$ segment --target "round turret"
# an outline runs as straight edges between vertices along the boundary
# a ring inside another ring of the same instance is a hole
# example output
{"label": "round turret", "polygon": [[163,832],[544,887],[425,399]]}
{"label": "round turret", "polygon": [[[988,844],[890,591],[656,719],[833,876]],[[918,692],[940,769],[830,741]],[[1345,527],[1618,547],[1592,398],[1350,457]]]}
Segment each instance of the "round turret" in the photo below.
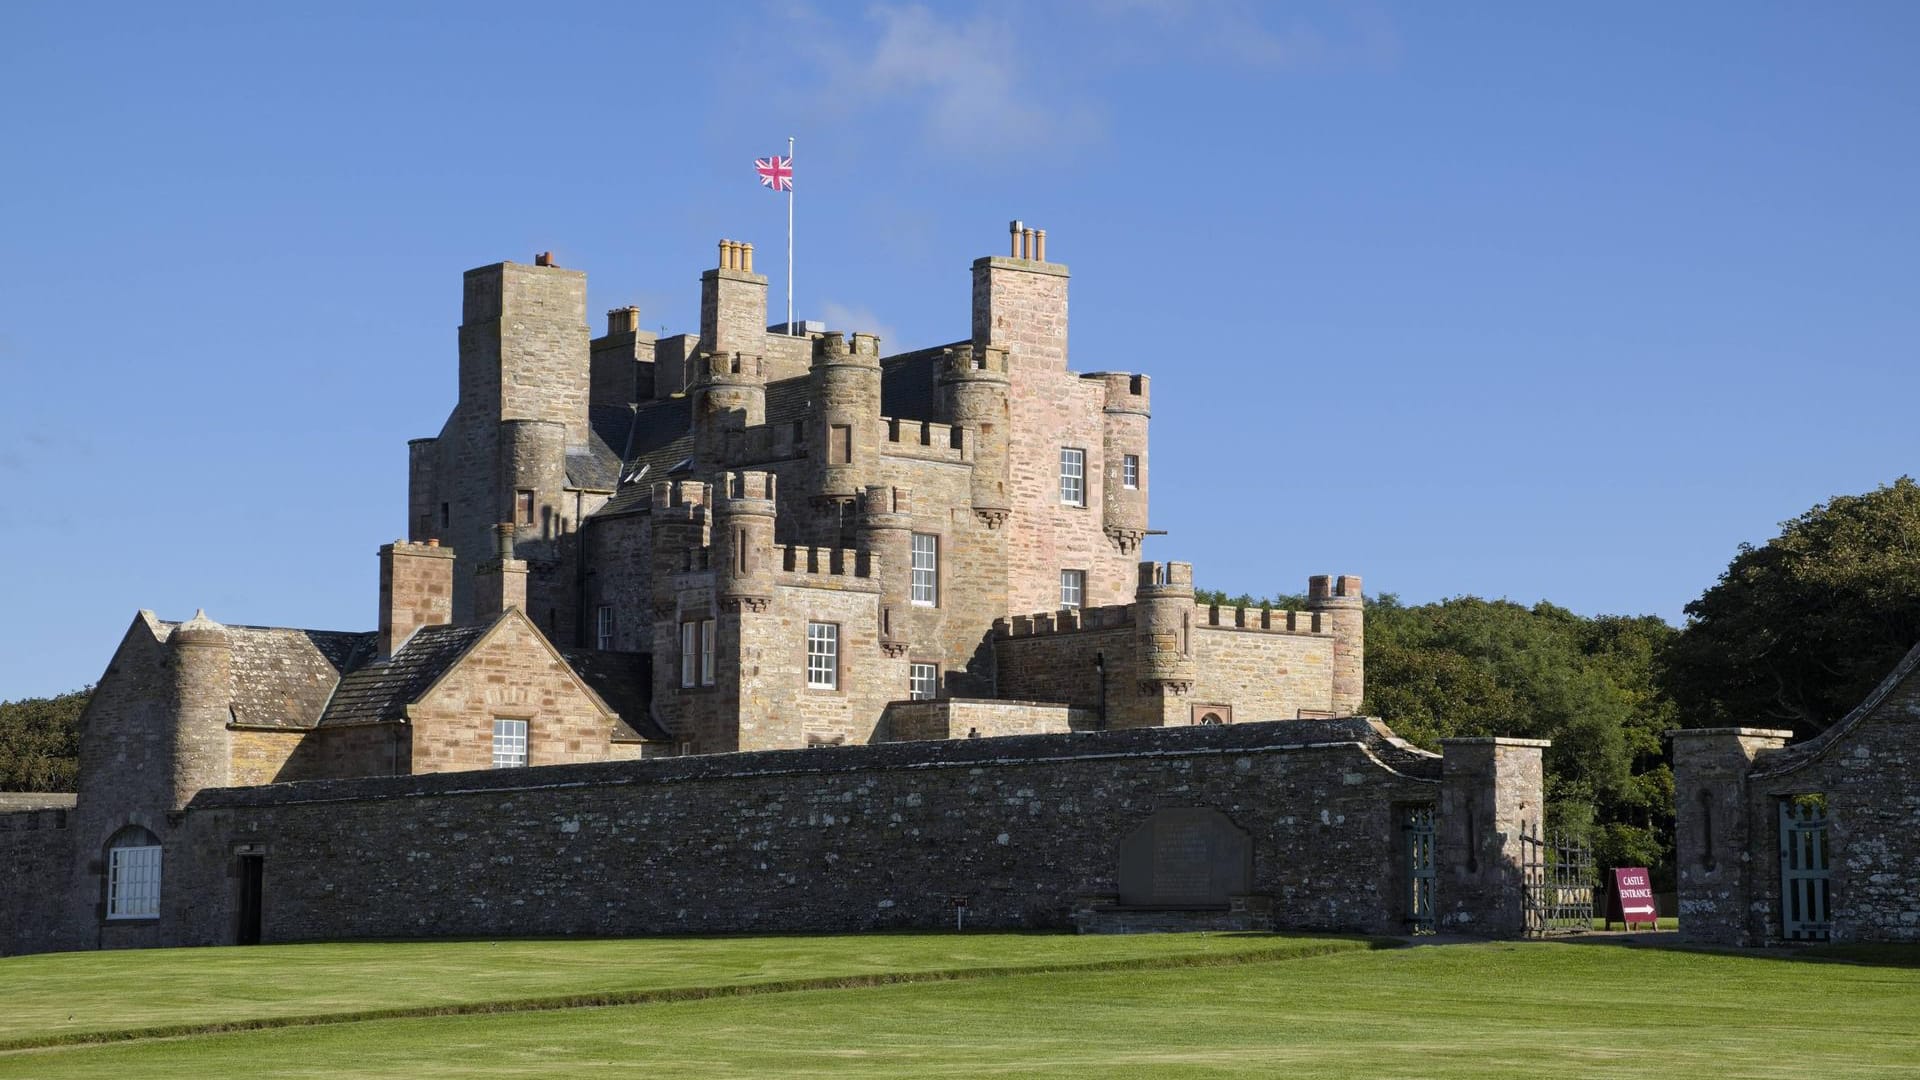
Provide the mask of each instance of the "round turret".
{"label": "round turret", "polygon": [[700,358],[697,379],[691,391],[692,421],[697,459],[706,467],[717,468],[726,465],[727,442],[730,435],[765,423],[765,378],[762,358],[734,352],[707,355]]}
{"label": "round turret", "polygon": [[1320,614],[1322,629],[1333,634],[1332,709],[1339,716],[1358,715],[1364,696],[1364,602],[1361,577],[1352,575],[1315,575],[1309,579],[1308,608]]}
{"label": "round turret", "polygon": [[773,596],[772,555],[776,509],[774,476],[763,471],[748,471],[726,474],[713,509],[712,539],[716,594],[723,607],[744,605],[752,610],[762,610]]}
{"label": "round turret", "polygon": [[202,788],[229,786],[231,771],[231,676],[232,646],[227,628],[207,618],[202,609],[192,619],[176,627],[168,639],[172,655],[172,713],[171,744],[167,749],[172,780],[172,808],[182,807]]}
{"label": "round turret", "polygon": [[859,547],[876,558],[882,585],[881,644],[904,647],[910,639],[908,613],[911,606],[912,571],[912,509],[910,489],[877,485],[866,488],[862,498],[859,522]]}
{"label": "round turret", "polygon": [[879,339],[869,334],[853,334],[851,346],[841,333],[828,333],[815,340],[811,373],[815,384],[817,408],[816,433],[822,463],[818,494],[831,499],[852,500],[864,490],[864,478],[875,474],[878,463],[881,408],[881,371],[879,363]]}
{"label": "round turret", "polygon": [[1008,403],[1009,380],[1006,349],[1000,347],[961,345],[944,353],[939,379],[949,415],[955,425],[975,431],[975,453],[972,471],[971,498],[973,509],[990,518],[1003,518],[1012,505],[1007,491],[1009,454]]}
{"label": "round turret", "polygon": [[1191,692],[1196,677],[1191,642],[1194,601],[1191,564],[1179,562],[1160,563],[1140,562],[1135,608],[1135,630],[1139,659],[1138,676],[1143,693],[1162,692],[1184,694]]}
{"label": "round turret", "polygon": [[1102,505],[1104,532],[1122,554],[1135,552],[1148,531],[1147,462],[1147,432],[1150,413],[1148,377],[1123,373],[1102,373],[1084,377],[1101,381],[1106,392],[1103,418],[1103,456],[1105,471]]}

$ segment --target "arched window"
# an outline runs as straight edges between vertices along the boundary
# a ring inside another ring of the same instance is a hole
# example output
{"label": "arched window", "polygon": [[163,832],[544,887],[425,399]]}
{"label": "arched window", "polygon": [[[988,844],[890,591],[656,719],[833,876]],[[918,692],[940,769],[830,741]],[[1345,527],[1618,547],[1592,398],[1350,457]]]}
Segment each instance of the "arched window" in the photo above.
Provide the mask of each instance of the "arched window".
{"label": "arched window", "polygon": [[162,853],[158,838],[144,827],[129,825],[115,833],[108,843],[108,872],[106,918],[111,919],[158,918]]}

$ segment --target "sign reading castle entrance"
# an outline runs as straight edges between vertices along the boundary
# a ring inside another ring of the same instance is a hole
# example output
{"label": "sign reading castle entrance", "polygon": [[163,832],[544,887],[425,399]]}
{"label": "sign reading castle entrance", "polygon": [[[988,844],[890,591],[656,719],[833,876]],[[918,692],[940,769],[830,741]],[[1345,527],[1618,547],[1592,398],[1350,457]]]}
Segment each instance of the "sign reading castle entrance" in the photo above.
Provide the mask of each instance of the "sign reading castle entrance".
{"label": "sign reading castle entrance", "polygon": [[1119,899],[1124,907],[1226,908],[1231,897],[1250,893],[1251,869],[1251,844],[1249,836],[1219,812],[1204,808],[1168,808],[1159,810],[1129,834],[1120,846]]}

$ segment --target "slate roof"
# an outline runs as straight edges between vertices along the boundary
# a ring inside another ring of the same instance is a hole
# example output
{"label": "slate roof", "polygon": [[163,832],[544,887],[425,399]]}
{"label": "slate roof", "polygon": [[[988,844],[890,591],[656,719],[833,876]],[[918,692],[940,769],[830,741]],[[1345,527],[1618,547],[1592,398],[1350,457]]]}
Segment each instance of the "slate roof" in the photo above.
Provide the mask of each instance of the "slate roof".
{"label": "slate roof", "polygon": [[483,625],[443,626],[423,627],[416,631],[390,659],[366,664],[342,677],[319,723],[324,726],[403,720],[406,706],[417,699],[495,624],[491,622]]}
{"label": "slate roof", "polygon": [[651,715],[651,656],[646,654],[580,649],[561,649],[561,654],[572,669],[620,717],[613,734],[614,741],[671,741],[671,737]]}
{"label": "slate roof", "polygon": [[966,340],[882,358],[882,414],[896,419],[937,420],[941,418],[940,399],[937,379],[942,355],[946,350],[970,343]]}
{"label": "slate roof", "polygon": [[633,410],[626,406],[603,406],[589,409],[590,437],[587,446],[570,448],[566,456],[566,468],[569,487],[612,492],[617,487],[621,472],[622,455],[630,437],[634,424]]}
{"label": "slate roof", "polygon": [[[345,632],[239,625],[225,626],[231,649],[231,696],[233,721],[242,725],[304,729],[315,727],[343,673],[373,657],[376,635],[370,632]],[[180,623],[162,622],[169,635]]]}

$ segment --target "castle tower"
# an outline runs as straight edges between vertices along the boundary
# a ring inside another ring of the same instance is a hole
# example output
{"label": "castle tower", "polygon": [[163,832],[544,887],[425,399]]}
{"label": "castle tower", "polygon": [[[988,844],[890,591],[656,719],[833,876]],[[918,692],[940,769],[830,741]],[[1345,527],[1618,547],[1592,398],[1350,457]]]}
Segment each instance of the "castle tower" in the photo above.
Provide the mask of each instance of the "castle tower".
{"label": "castle tower", "polygon": [[866,485],[866,479],[876,475],[880,450],[881,380],[878,337],[855,332],[850,345],[841,333],[828,333],[815,340],[811,372],[817,406],[812,441],[822,463],[818,491],[823,500],[849,510]]}
{"label": "castle tower", "polygon": [[692,418],[696,461],[702,470],[716,470],[726,466],[728,441],[746,429],[765,424],[765,384],[763,362],[760,356],[735,352],[699,357],[699,373],[691,394]]}
{"label": "castle tower", "polygon": [[774,475],[760,471],[728,473],[713,511],[712,542],[716,597],[722,611],[763,611],[773,598],[773,557],[776,498]]}
{"label": "castle tower", "polygon": [[229,728],[232,696],[231,675],[232,647],[226,628],[199,611],[192,619],[178,626],[169,638],[172,659],[173,739],[169,754],[172,782],[171,808],[182,808],[199,790],[230,785],[231,739]]}
{"label": "castle tower", "polygon": [[[1192,648],[1192,629],[1195,610],[1191,563],[1179,562],[1142,562],[1138,564],[1138,581],[1135,605],[1135,638],[1139,691],[1146,704],[1129,726],[1159,726],[1187,723],[1186,708],[1197,674]],[[1127,710],[1122,710],[1119,719],[1125,719]]]}
{"label": "castle tower", "polygon": [[1351,575],[1337,576],[1317,575],[1309,579],[1308,609],[1321,613],[1322,624],[1333,633],[1332,709],[1337,716],[1359,715],[1364,696],[1364,603],[1361,577]]}
{"label": "castle tower", "polygon": [[1142,374],[1106,373],[1088,376],[1104,384],[1103,451],[1105,479],[1102,502],[1104,532],[1120,553],[1130,554],[1137,551],[1148,530],[1147,457],[1147,427],[1150,414],[1149,379]]}
{"label": "castle tower", "polygon": [[1009,434],[1007,350],[1003,347],[962,345],[945,353],[939,376],[947,414],[955,424],[975,431],[975,451],[971,482],[971,507],[990,528],[998,528],[1009,512],[1008,474]]}
{"label": "castle tower", "polygon": [[586,275],[582,271],[561,269],[546,259],[533,267],[508,261],[467,271],[464,281],[463,323],[460,328],[460,400],[492,420],[540,419],[558,422],[566,428],[565,445],[584,445],[589,441],[588,408],[590,400],[590,331],[586,324]]}
{"label": "castle tower", "polygon": [[876,485],[865,488],[861,506],[859,545],[862,550],[878,557],[882,584],[880,642],[890,656],[903,655],[911,644],[909,620],[912,570],[912,498],[910,489]]}
{"label": "castle tower", "polygon": [[722,239],[719,244],[719,266],[701,274],[700,350],[709,353],[745,352],[754,355],[762,353],[766,332],[768,278],[753,272],[753,245]]}

